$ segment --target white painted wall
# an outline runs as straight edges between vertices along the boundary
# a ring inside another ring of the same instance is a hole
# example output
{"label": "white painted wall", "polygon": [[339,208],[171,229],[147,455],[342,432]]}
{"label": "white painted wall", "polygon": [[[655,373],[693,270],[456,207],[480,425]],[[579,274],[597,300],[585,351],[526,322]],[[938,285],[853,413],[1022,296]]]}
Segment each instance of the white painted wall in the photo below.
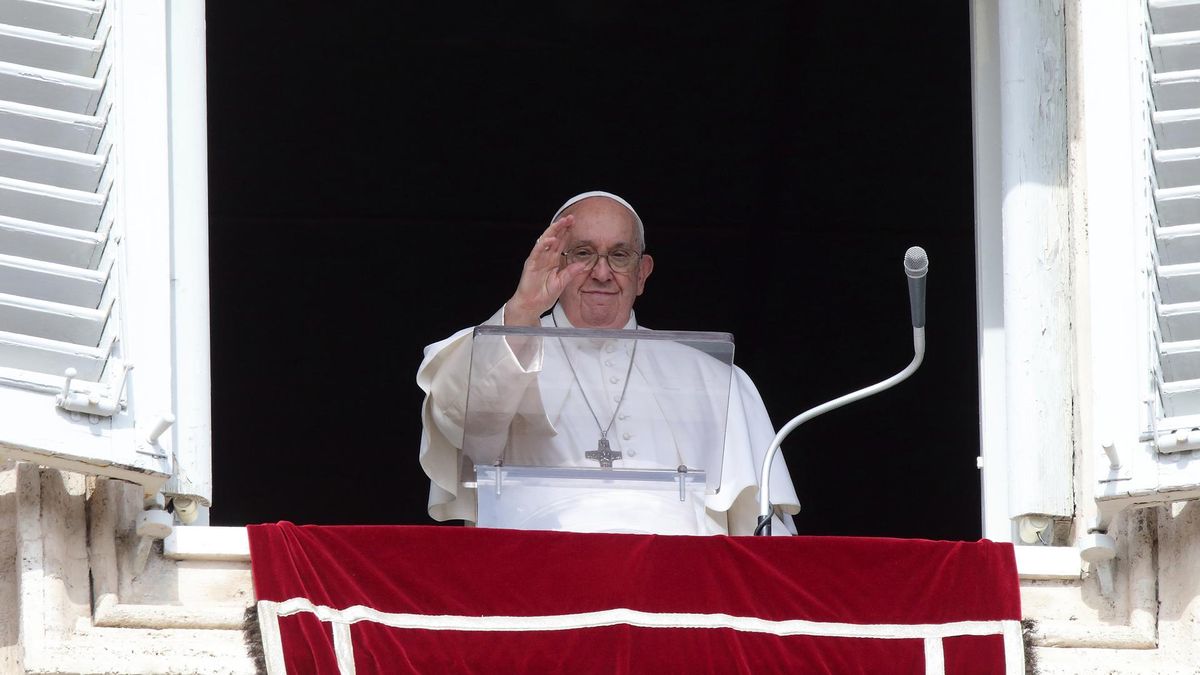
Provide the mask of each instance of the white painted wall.
{"label": "white painted wall", "polygon": [[1005,343],[1006,440],[1008,448],[1010,518],[1030,513],[1069,518],[1073,513],[1072,484],[1074,356],[1070,304],[1072,295],[1070,229],[1067,178],[1066,70],[1064,44],[1064,8],[1062,0],[1005,1],[998,4],[1001,209]]}
{"label": "white painted wall", "polygon": [[166,493],[191,497],[203,504],[199,525],[208,524],[207,510],[212,494],[211,441],[211,395],[209,331],[207,137],[205,4],[201,1],[174,2],[167,5],[168,38],[168,84],[170,99],[171,212],[172,238],[171,247],[172,333],[174,380],[172,409],[178,419],[172,430],[176,461],[175,473]]}
{"label": "white painted wall", "polygon": [[975,0],[971,3],[972,81],[976,255],[976,277],[980,396],[980,459],[982,491],[983,536],[995,541],[1010,541],[1012,537],[1008,493],[1008,475],[1003,260],[1001,209],[1000,108],[998,6],[993,0]]}
{"label": "white painted wall", "polygon": [[1028,513],[1069,519],[1074,513],[1073,495],[1075,358],[1072,313],[1073,283],[1067,136],[1065,14],[1063,2],[975,0],[971,8],[976,207],[976,241],[981,397],[981,441],[985,536],[1001,541],[1013,540],[1013,520]]}

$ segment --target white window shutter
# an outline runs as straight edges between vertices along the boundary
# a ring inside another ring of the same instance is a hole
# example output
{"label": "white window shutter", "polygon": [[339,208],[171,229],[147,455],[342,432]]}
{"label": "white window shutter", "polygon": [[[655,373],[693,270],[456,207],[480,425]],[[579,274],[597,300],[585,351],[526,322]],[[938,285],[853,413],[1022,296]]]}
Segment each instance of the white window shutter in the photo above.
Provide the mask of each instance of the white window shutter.
{"label": "white window shutter", "polygon": [[1086,314],[1079,315],[1085,368],[1079,394],[1083,461],[1094,478],[1089,491],[1097,503],[1097,511],[1083,514],[1089,526],[1102,528],[1123,508],[1200,497],[1200,389],[1200,0],[1146,0],[1138,3],[1087,3],[1080,5],[1079,146],[1083,169],[1079,177],[1086,205],[1086,227],[1082,232],[1084,270],[1080,290],[1086,293]]}
{"label": "white window shutter", "polygon": [[1154,304],[1152,330],[1152,365],[1151,428],[1142,436],[1166,453],[1200,448],[1200,437],[1189,443],[1190,429],[1200,426],[1200,3],[1149,2],[1148,38],[1150,95],[1144,98],[1150,121],[1148,163],[1145,169],[1152,198],[1148,205],[1152,233],[1150,295]]}
{"label": "white window shutter", "polygon": [[118,295],[112,271],[118,248],[112,237],[113,214],[109,206],[113,184],[105,132],[110,105],[105,95],[112,51],[105,48],[110,33],[102,1],[54,3],[19,0],[0,3],[0,367],[13,379],[22,379],[22,370],[57,377],[72,367],[81,381],[98,383],[117,374],[106,367],[119,331],[113,309]]}
{"label": "white window shutter", "polygon": [[[6,418],[0,429],[0,456],[138,482],[148,490],[190,497],[206,507],[211,497],[209,394],[208,384],[207,233],[202,2],[161,3],[136,0],[0,0],[0,407]],[[74,372],[69,405],[60,405],[68,368]],[[167,417],[179,420],[167,433],[153,433]]]}

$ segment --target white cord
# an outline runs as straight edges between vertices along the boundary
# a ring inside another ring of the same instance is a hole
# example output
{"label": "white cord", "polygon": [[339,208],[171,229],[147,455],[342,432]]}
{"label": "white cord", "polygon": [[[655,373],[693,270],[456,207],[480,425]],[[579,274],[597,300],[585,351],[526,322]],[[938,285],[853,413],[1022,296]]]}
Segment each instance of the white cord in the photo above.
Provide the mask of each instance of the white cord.
{"label": "white cord", "polygon": [[760,501],[760,519],[770,517],[771,511],[769,496],[769,477],[771,464],[783,441],[791,432],[805,422],[827,412],[883,391],[903,381],[913,374],[922,363],[925,350],[925,328],[913,328],[914,358],[906,368],[890,378],[876,384],[845,395],[811,409],[795,417],[780,429],[771,444],[764,459],[759,487]]}

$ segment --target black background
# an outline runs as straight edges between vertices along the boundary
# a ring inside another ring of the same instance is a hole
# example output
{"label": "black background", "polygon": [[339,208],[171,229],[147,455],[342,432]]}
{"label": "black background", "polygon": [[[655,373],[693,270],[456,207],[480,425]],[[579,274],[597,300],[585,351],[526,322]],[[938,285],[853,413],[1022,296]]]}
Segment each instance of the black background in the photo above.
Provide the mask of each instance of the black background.
{"label": "black background", "polygon": [[580,191],[605,188],[631,200],[644,220],[656,270],[637,306],[639,321],[653,328],[730,331],[737,339],[736,361],[754,378],[777,426],[807,408],[894,374],[912,358],[902,254],[913,243],[930,251],[928,354],[922,370],[900,387],[801,426],[784,448],[804,509],[796,521],[802,533],[976,539],[980,534],[979,444],[972,204],[969,23],[967,3],[688,2],[663,4],[608,0],[537,3],[341,3],[264,1],[207,4],[215,525],[260,522],[426,524],[427,480],[417,462],[422,395],[413,378],[424,346],[491,315],[511,295],[528,249],[560,202]]}

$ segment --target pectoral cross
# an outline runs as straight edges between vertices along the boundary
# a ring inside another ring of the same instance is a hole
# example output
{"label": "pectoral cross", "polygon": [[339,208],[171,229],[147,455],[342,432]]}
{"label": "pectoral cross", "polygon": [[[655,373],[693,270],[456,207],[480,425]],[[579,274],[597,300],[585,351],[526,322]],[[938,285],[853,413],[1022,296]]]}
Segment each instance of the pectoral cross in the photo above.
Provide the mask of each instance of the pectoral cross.
{"label": "pectoral cross", "polygon": [[599,462],[601,468],[609,469],[613,468],[613,461],[622,458],[622,453],[618,451],[613,451],[606,437],[602,435],[598,442],[597,450],[585,452],[585,458],[591,460],[595,460]]}

